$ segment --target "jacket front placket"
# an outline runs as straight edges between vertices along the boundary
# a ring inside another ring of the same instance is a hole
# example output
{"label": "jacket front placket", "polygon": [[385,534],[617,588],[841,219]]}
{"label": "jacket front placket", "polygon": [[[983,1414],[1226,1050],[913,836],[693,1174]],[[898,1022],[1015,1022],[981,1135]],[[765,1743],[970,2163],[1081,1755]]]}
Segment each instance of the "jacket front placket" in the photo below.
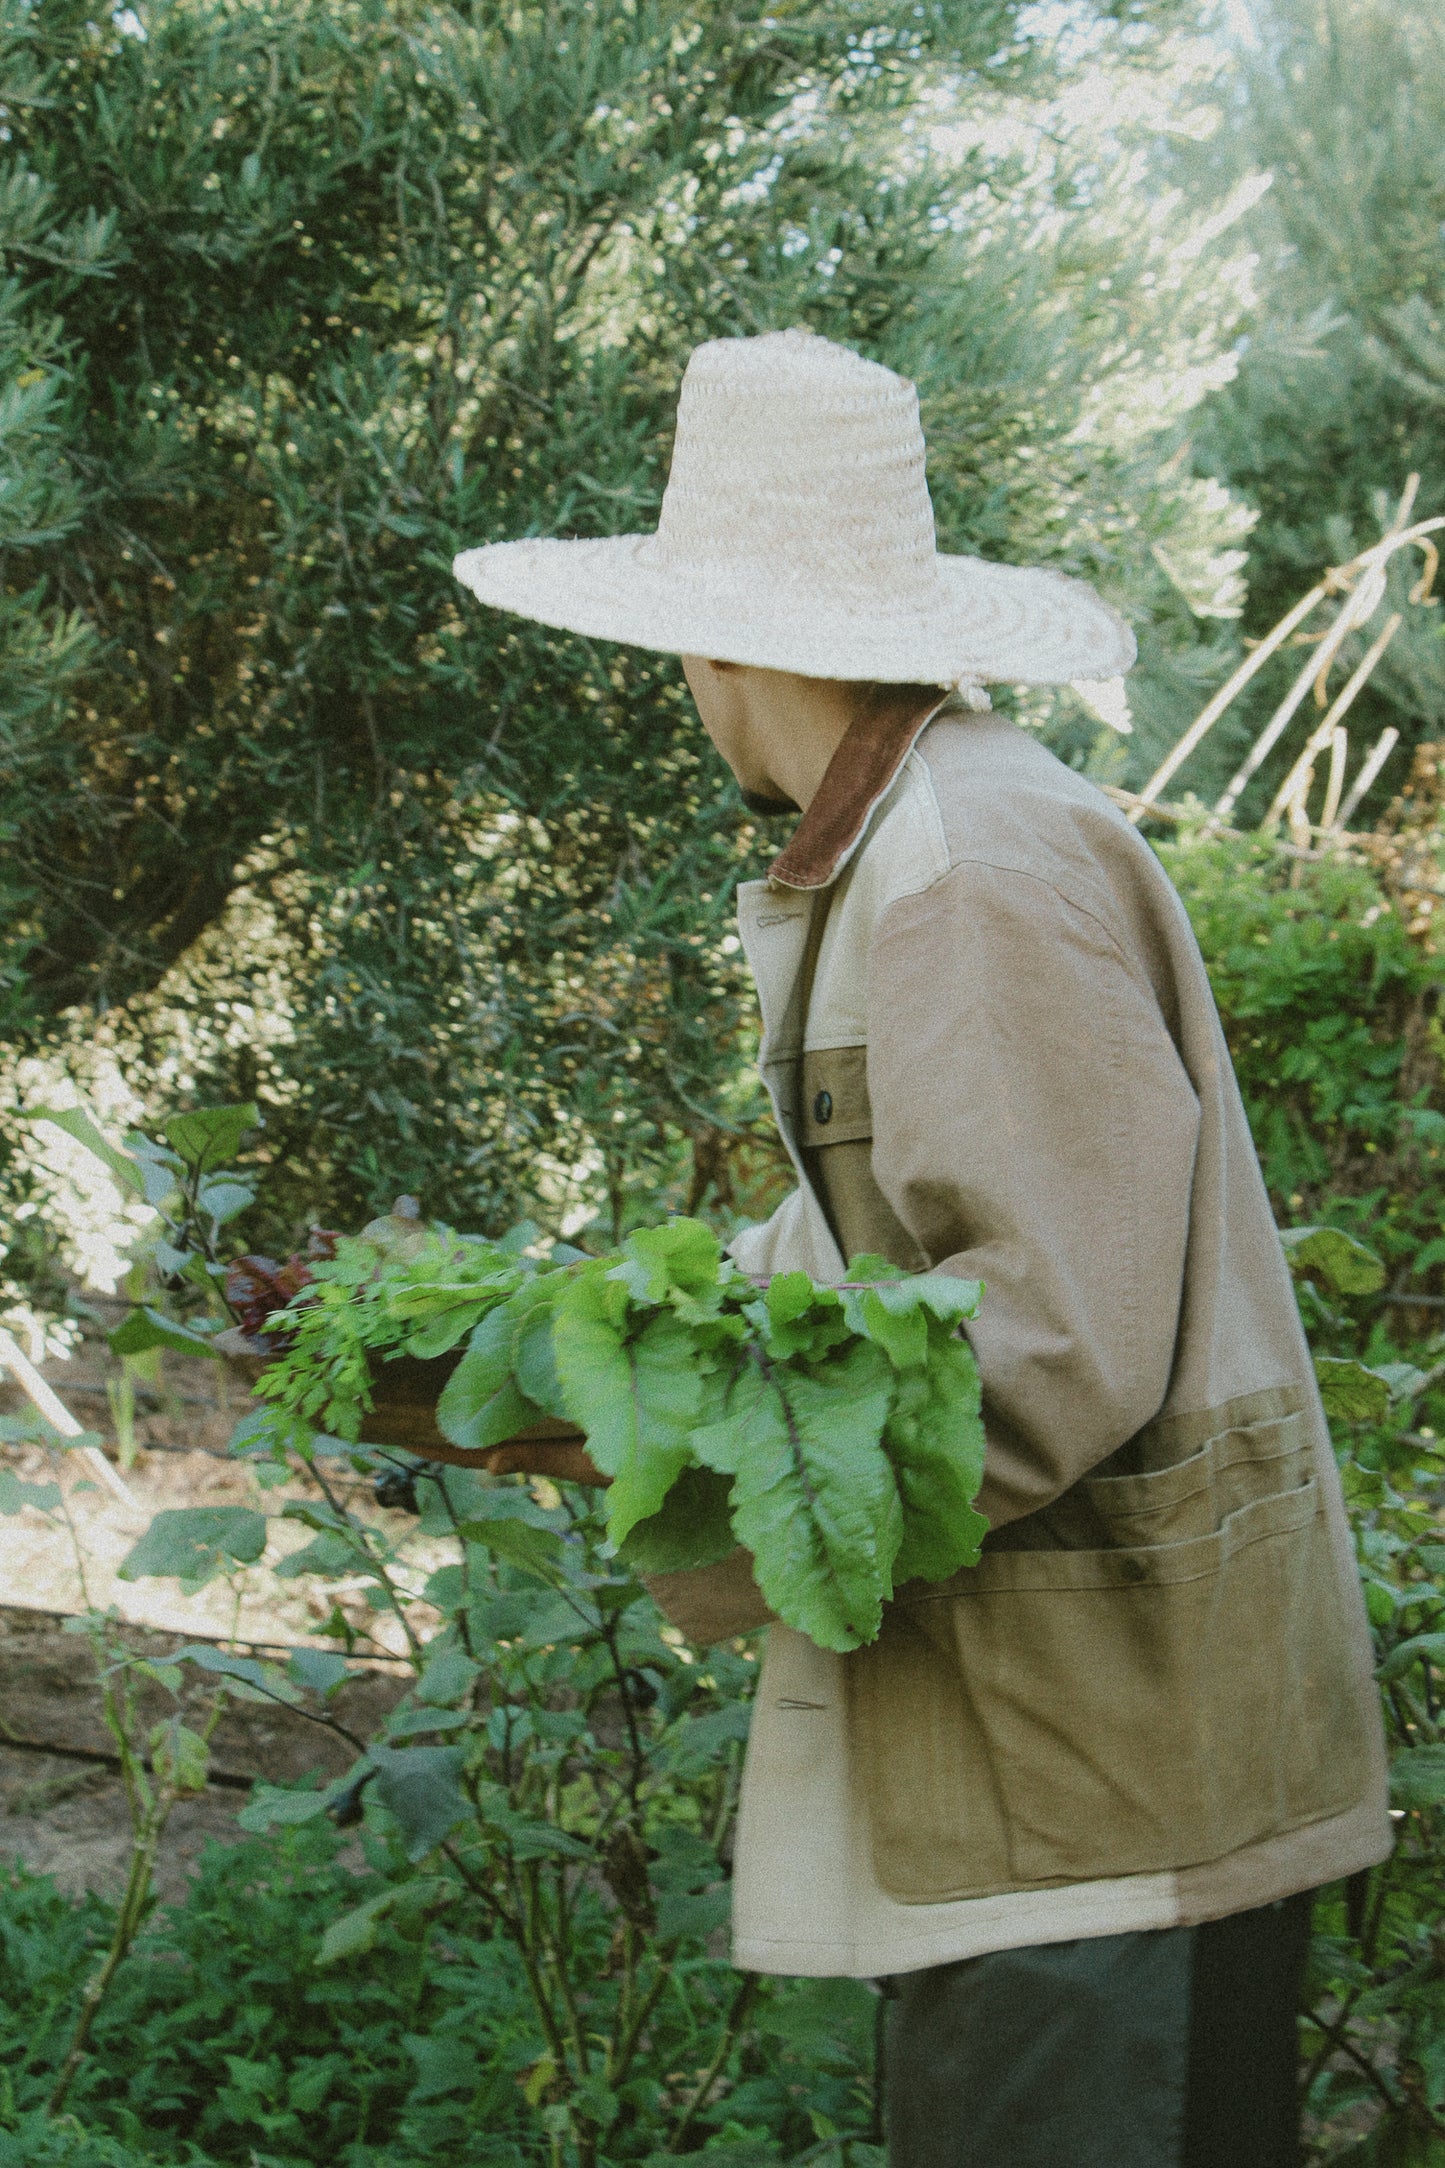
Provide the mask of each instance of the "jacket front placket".
{"label": "jacket front placket", "polygon": [[825,1282],[842,1280],[846,1267],[809,1174],[799,1143],[799,1095],[806,1023],[804,974],[814,911],[827,912],[832,889],[800,891],[762,880],[740,884],[738,895],[738,932],[757,989],[762,1028],[758,1065],[780,1133],[799,1182],[798,1263],[806,1256],[812,1276]]}

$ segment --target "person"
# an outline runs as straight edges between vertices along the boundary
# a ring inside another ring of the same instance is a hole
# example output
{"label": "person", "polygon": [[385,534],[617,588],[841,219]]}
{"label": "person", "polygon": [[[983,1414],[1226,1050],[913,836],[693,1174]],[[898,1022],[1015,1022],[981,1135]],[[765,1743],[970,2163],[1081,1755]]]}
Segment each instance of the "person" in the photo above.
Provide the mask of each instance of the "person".
{"label": "person", "polygon": [[[1056,573],[937,553],[914,386],[822,337],[794,330],[704,344],[690,357],[657,534],[493,544],[460,555],[455,572],[484,603],[574,631],[679,654],[704,727],[752,804],[797,807],[802,818],[766,878],[740,889],[738,922],[762,1008],[761,1068],[798,1183],[770,1220],[735,1237],[734,1256],[758,1276],[799,1268],[836,1283],[856,1253],[984,1282],[970,1336],[982,1378],[986,1440],[983,1559],[945,1584],[901,1587],[872,1646],[839,1656],[771,1624],[748,1748],[734,1866],[734,1962],[765,1973],[873,1977],[890,1993],[886,2112],[892,2168],[1282,2168],[1298,2159],[1296,2007],[1313,1889],[1377,1864],[1390,1848],[1379,1708],[1339,1480],[1286,1268],[1205,972],[1184,911],[1154,854],[1107,798],[989,704],[987,684],[1111,680],[1133,662],[1133,635],[1091,588]],[[653,1584],[663,1609],[699,1644],[764,1624],[766,1612],[742,1554]]]}

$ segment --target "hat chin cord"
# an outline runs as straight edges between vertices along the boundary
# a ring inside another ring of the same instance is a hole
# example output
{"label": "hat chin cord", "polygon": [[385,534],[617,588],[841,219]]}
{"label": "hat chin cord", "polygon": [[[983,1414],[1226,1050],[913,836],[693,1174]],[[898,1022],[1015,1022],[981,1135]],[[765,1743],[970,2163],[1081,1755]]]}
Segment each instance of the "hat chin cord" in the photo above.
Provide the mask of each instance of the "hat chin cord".
{"label": "hat chin cord", "polygon": [[954,681],[953,691],[966,707],[972,711],[979,712],[991,711],[992,705],[989,693],[985,686],[975,678],[962,676]]}

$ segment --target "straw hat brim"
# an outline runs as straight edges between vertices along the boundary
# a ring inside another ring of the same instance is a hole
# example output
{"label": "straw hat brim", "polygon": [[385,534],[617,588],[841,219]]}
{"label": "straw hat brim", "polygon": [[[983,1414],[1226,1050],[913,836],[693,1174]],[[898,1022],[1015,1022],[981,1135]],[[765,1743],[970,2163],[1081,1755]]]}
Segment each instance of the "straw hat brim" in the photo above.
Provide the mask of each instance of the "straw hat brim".
{"label": "straw hat brim", "polygon": [[1085,583],[1051,569],[1014,567],[962,556],[936,555],[932,580],[905,607],[892,600],[843,604],[769,564],[721,559],[702,565],[669,561],[651,534],[599,539],[536,539],[492,544],[458,554],[454,574],[482,602],[556,628],[666,653],[687,654],[834,679],[953,684],[961,679],[1038,684],[1113,678],[1128,670],[1136,656],[1135,638],[1123,618]]}

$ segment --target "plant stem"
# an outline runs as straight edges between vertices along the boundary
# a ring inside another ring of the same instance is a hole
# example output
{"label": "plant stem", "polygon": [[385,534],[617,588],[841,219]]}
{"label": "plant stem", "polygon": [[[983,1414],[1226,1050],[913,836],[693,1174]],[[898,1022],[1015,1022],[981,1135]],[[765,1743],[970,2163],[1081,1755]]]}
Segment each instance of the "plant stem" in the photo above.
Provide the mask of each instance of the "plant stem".
{"label": "plant stem", "polygon": [[668,2152],[675,2153],[680,2151],[721,2072],[758,1991],[759,1975],[750,1973],[744,1976],[733,1997],[712,2058],[696,2087],[669,2141]]}
{"label": "plant stem", "polygon": [[[111,1654],[102,1622],[92,1633],[92,1642],[102,1669],[104,1716],[119,1748],[132,1826],[132,1849],[125,1890],[105,1958],[86,1989],[71,2042],[47,2104],[47,2113],[58,2114],[84,2058],[93,2026],[117,1972],[133,1944],[148,1907],[159,1846],[172,1811],[182,1791],[173,1760],[170,1776],[160,1776],[154,1767],[148,1777],[143,1757],[137,1752],[133,1736],[136,1698],[132,1677],[126,1670],[118,1692],[107,1671]],[[208,1747],[226,1703],[223,1687],[211,1697],[199,1735]]]}
{"label": "plant stem", "polygon": [[527,1892],[517,1871],[517,1863],[508,1852],[508,1863],[515,1904],[515,1914],[502,1913],[507,1929],[520,1958],[548,2049],[560,2075],[565,2074],[567,2067],[566,2043],[537,1960],[533,1926]]}
{"label": "plant stem", "polygon": [[[550,1954],[573,2036],[580,2068],[585,2072],[590,2063],[586,2036],[573,1984],[573,1949],[570,1925],[566,1863],[557,1860],[553,1865],[553,1924],[550,1937]],[[548,1818],[560,1827],[560,1812],[554,1811]]]}
{"label": "plant stem", "polygon": [[[473,1872],[465,1856],[459,1853],[452,1841],[444,1841],[440,1848],[443,1854],[451,1863],[467,1887],[481,1902],[486,1912],[499,1923],[510,1939],[517,1940],[522,1932],[520,1922],[512,1916],[493,1890]],[[471,1786],[467,1787],[479,1822],[483,1819]]]}
{"label": "plant stem", "polygon": [[617,1619],[604,1617],[603,1636],[621,1704],[629,1741],[628,1799],[635,1815],[642,1783],[646,1772],[645,1752],[638,1729],[635,1710],[618,1644]]}
{"label": "plant stem", "polygon": [[421,1645],[392,1579],[388,1560],[373,1557],[365,1541],[368,1531],[365,1524],[337,1499],[318,1461],[312,1461],[310,1471],[331,1511],[348,1532],[354,1531],[357,1539],[355,1546],[384,1593],[388,1607],[400,1626],[413,1662],[419,1669],[422,1658]]}
{"label": "plant stem", "polygon": [[126,1888],[106,1957],[86,1990],[71,2043],[46,2107],[49,2114],[58,2114],[84,2058],[92,2029],[118,1968],[126,1956],[138,1930],[148,1900],[159,1842],[177,1795],[172,1785],[158,1787],[133,1847]]}
{"label": "plant stem", "polygon": [[661,1998],[670,1977],[670,1968],[678,1946],[675,1941],[660,1948],[654,1957],[657,1969],[654,1981],[640,2001],[629,2024],[625,2028],[619,2027],[612,2066],[608,2073],[608,2082],[614,2088],[623,2082],[631,2065],[643,2030]]}
{"label": "plant stem", "polygon": [[736,1741],[728,1749],[723,1769],[719,1800],[709,1839],[715,1852],[720,1850],[731,1823],[738,1793],[741,1763],[741,1750]]}
{"label": "plant stem", "polygon": [[[1310,2011],[1309,2016],[1336,2052],[1343,2054],[1360,2070],[1388,2108],[1394,2112],[1400,2112],[1402,2104],[1370,2059],[1345,2035],[1338,2021],[1332,2025],[1316,2012]],[[1436,2129],[1445,2129],[1436,2123]]]}
{"label": "plant stem", "polygon": [[563,1944],[558,1936],[548,1932],[546,1894],[542,1885],[540,1861],[526,1863],[524,1878],[527,1894],[527,1914],[533,1942],[541,1951],[554,1979],[556,1991],[565,2015],[579,2075],[586,2076],[590,2068],[590,2056]]}

